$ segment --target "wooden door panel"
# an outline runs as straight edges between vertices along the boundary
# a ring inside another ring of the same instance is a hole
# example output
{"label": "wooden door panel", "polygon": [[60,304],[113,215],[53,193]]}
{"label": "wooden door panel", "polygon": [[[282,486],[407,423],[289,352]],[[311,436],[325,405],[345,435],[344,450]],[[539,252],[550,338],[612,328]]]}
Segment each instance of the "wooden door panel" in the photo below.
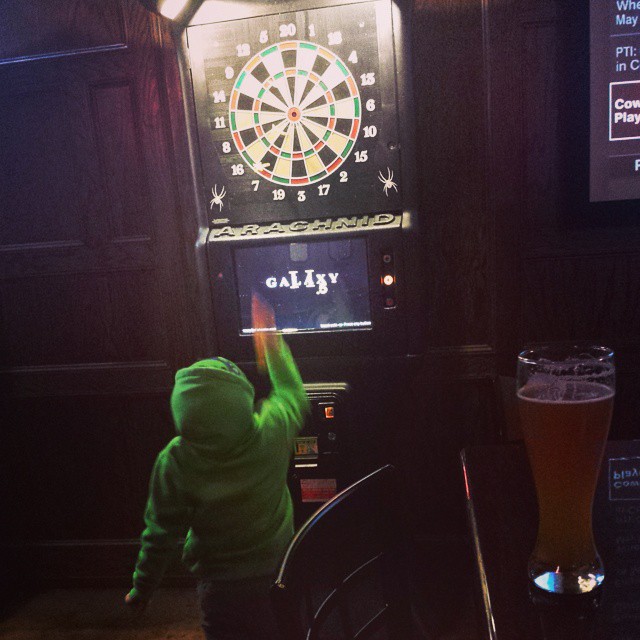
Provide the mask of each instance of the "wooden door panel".
{"label": "wooden door panel", "polygon": [[[163,59],[155,54],[160,38],[155,19],[132,0],[113,2],[98,12],[104,25],[93,34],[95,46],[117,42],[121,33],[116,28],[123,15],[126,21],[127,47],[0,65],[0,114],[9,125],[2,132],[0,196],[6,207],[0,228],[0,284],[3,319],[3,368],[0,375],[17,395],[73,393],[74,373],[79,393],[108,393],[112,382],[114,394],[127,388],[121,374],[134,368],[139,374],[131,389],[155,392],[171,388],[172,369],[188,360],[195,347],[189,342],[196,313],[185,309],[183,283],[196,276],[185,271],[185,248],[194,241],[183,240],[169,132],[171,128],[164,90]],[[74,12],[67,7],[59,12],[47,8],[51,31],[65,29]],[[27,19],[42,15],[42,3],[30,2],[13,9]],[[97,11],[93,2],[74,2],[76,17]],[[70,47],[78,44],[70,35]]]}
{"label": "wooden door panel", "polygon": [[[67,99],[60,87],[45,87],[0,95],[0,120],[4,124],[0,131],[0,196],[4,211],[0,228],[0,244],[3,249],[15,249],[17,245],[52,243],[80,243],[83,239],[82,214],[76,194],[76,176],[78,172],[77,153],[73,146],[73,125],[67,116]],[[60,162],[59,158],[65,158],[67,162]]]}
{"label": "wooden door panel", "polygon": [[148,397],[128,400],[104,399],[99,403],[92,397],[70,399],[62,398],[21,401],[6,408],[4,416],[14,428],[24,422],[30,426],[24,430],[10,430],[5,434],[7,458],[1,472],[4,513],[11,513],[11,538],[24,541],[77,540],[135,538],[141,531],[149,477],[154,458],[174,433],[167,403]]}
{"label": "wooden door panel", "polygon": [[135,87],[131,78],[90,86],[90,94],[93,131],[103,185],[103,194],[107,237],[119,240],[135,240],[146,239],[153,230],[148,184],[145,169]]}
{"label": "wooden door panel", "polygon": [[118,271],[107,273],[91,274],[83,273],[50,275],[12,280],[4,284],[3,299],[5,322],[4,330],[12,338],[5,343],[4,361],[6,366],[33,366],[128,362],[150,362],[167,352],[165,330],[162,321],[164,313],[160,287],[153,272]]}
{"label": "wooden door panel", "polygon": [[[1,537],[39,543],[49,553],[48,541],[64,541],[71,560],[79,540],[130,539],[139,535],[151,466],[156,455],[173,435],[168,400],[175,370],[190,361],[200,349],[195,338],[202,334],[195,309],[188,303],[196,276],[190,266],[198,227],[181,208],[175,169],[172,125],[167,92],[179,97],[179,86],[168,86],[165,64],[177,64],[163,53],[163,43],[170,40],[167,26],[133,0],[72,0],[62,3],[37,0],[4,2],[0,33],[0,225],[0,401],[3,437],[9,459],[0,472],[2,512],[10,514],[10,524]],[[92,575],[93,568],[83,566],[84,575]]]}

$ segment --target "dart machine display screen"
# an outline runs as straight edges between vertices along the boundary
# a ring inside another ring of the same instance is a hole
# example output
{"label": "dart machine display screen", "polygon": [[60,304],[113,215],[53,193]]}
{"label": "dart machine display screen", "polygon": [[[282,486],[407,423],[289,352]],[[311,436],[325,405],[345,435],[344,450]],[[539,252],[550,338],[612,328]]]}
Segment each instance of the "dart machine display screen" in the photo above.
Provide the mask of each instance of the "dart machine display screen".
{"label": "dart machine display screen", "polygon": [[276,328],[288,333],[310,331],[338,331],[367,329],[371,327],[370,295],[367,269],[366,242],[362,239],[346,239],[321,242],[277,244],[252,248],[241,248],[234,251],[242,334],[253,333],[251,326],[251,294],[256,292],[271,304],[275,311]]}

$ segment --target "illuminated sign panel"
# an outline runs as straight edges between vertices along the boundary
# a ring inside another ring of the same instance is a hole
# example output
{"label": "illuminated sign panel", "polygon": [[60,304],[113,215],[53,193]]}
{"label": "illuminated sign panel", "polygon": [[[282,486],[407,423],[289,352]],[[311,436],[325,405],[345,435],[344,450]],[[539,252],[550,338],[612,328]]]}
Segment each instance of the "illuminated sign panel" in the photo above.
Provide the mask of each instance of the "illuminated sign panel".
{"label": "illuminated sign panel", "polygon": [[591,202],[635,199],[640,198],[640,0],[591,0],[590,22],[591,26],[590,70],[591,74],[590,198]]}

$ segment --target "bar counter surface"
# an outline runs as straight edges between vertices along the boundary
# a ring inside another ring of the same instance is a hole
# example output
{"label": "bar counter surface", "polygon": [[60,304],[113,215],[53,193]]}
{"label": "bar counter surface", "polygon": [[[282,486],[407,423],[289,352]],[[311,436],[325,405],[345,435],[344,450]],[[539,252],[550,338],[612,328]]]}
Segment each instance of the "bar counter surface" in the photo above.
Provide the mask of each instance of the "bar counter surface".
{"label": "bar counter surface", "polygon": [[486,640],[640,640],[640,440],[608,442],[594,501],[594,529],[597,546],[605,566],[605,580],[597,595],[553,596],[531,585],[527,575],[527,560],[534,546],[537,530],[537,507],[534,487],[524,445],[520,443],[469,447],[461,453],[466,488],[468,513],[478,571],[480,610],[483,614],[482,631]]}

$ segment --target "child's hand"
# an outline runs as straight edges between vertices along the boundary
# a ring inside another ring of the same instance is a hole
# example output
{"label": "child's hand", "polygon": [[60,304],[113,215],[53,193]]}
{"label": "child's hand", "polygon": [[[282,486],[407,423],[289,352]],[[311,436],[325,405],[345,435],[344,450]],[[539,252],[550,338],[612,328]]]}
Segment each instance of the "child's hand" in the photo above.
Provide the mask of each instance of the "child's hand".
{"label": "child's hand", "polygon": [[258,294],[252,293],[252,326],[254,330],[254,345],[258,370],[263,374],[266,370],[266,351],[274,348],[277,343],[277,335],[275,331],[276,324],[273,308],[262,298]]}
{"label": "child's hand", "polygon": [[136,616],[142,615],[148,604],[148,600],[143,598],[136,594],[134,590],[131,590],[125,597],[125,602],[128,607],[132,613]]}

